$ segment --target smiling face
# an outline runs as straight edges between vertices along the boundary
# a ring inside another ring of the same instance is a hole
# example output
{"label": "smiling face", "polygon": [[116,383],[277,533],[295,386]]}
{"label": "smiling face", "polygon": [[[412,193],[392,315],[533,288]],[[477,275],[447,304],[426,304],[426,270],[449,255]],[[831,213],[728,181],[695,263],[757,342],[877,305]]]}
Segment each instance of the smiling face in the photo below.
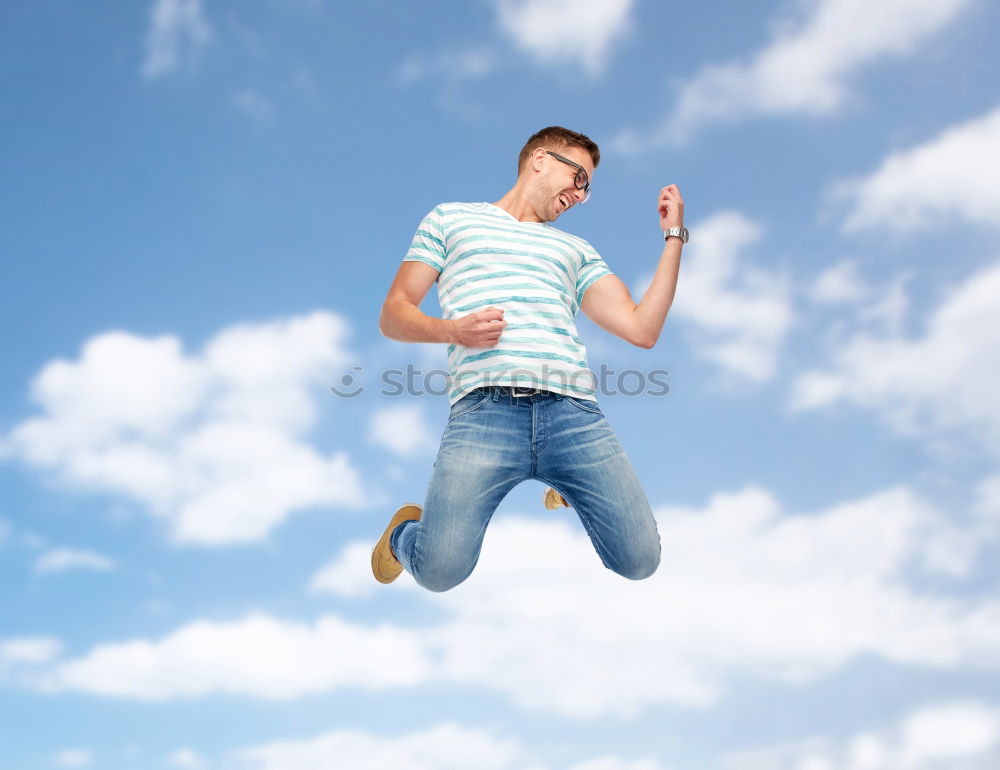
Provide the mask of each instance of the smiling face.
{"label": "smiling face", "polygon": [[574,146],[551,150],[574,164],[567,163],[549,153],[546,148],[538,148],[532,155],[533,164],[538,170],[535,187],[536,192],[534,209],[541,221],[554,221],[563,213],[576,204],[585,200],[587,196],[584,190],[577,187],[576,180],[579,166],[586,172],[588,180],[593,180],[594,164],[589,152],[583,148]]}

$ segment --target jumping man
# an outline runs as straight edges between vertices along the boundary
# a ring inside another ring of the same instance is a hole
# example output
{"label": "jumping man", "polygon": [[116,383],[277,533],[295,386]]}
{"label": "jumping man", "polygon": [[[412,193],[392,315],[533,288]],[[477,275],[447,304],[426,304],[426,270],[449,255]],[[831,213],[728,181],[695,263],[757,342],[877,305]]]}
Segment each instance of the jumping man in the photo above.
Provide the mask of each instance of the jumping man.
{"label": "jumping man", "polygon": [[[568,209],[587,200],[600,155],[597,145],[583,134],[553,126],[534,134],[520,151],[517,183],[495,203],[444,203],[425,216],[389,290],[381,312],[380,329],[385,336],[402,341],[448,344],[450,413],[423,506],[408,503],[396,511],[372,553],[372,568],[377,581],[391,583],[405,568],[423,588],[443,592],[466,580],[476,565],[488,522],[506,494],[524,479],[537,479],[546,484],[545,507],[570,506],[576,511],[604,565],[629,579],[645,579],[657,569],[661,545],[650,506],[629,460],[597,404],[595,384],[574,319],[579,309],[605,330],[647,350],[656,344],[675,293],[682,248],[689,236],[683,225],[683,200],[676,184],[662,188],[656,205],[665,242],[652,282],[638,304],[589,243],[550,225]],[[444,318],[430,317],[418,308],[435,281]]]}

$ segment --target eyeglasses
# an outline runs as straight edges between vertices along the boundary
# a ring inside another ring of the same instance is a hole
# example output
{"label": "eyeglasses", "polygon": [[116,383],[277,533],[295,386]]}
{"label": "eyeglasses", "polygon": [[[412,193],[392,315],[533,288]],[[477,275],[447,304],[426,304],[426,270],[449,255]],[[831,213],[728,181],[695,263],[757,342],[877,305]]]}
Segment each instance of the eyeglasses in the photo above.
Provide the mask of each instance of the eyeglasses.
{"label": "eyeglasses", "polygon": [[577,169],[574,181],[576,188],[584,191],[584,197],[581,203],[586,203],[590,196],[590,185],[589,176],[587,172],[583,167],[563,156],[551,151],[546,150],[546,153],[552,156],[558,160],[571,166]]}

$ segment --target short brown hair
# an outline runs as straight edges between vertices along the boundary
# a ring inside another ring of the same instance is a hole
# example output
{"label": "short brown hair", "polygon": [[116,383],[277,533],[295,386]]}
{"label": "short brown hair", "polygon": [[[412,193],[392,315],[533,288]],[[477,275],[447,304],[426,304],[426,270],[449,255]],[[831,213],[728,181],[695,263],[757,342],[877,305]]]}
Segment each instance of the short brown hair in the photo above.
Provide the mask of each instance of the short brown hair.
{"label": "short brown hair", "polygon": [[553,150],[560,150],[573,146],[582,148],[590,154],[595,169],[600,163],[600,151],[597,144],[583,134],[558,126],[551,126],[542,129],[530,137],[520,152],[518,162],[518,174],[522,170],[529,156],[539,147],[549,148]]}

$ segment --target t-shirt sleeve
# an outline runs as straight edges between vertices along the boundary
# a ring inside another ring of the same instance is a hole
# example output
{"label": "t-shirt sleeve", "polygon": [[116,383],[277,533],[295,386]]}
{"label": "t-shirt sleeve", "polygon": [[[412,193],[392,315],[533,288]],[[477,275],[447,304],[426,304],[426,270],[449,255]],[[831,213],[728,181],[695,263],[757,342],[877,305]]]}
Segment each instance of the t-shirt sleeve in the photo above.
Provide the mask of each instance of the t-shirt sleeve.
{"label": "t-shirt sleeve", "polygon": [[445,262],[445,239],[442,220],[442,213],[439,206],[426,215],[418,227],[404,261],[418,261],[429,265],[439,273],[443,270]]}
{"label": "t-shirt sleeve", "polygon": [[587,290],[597,279],[613,273],[601,256],[587,243],[582,252],[583,260],[576,282],[576,297],[577,307],[581,304]]}

